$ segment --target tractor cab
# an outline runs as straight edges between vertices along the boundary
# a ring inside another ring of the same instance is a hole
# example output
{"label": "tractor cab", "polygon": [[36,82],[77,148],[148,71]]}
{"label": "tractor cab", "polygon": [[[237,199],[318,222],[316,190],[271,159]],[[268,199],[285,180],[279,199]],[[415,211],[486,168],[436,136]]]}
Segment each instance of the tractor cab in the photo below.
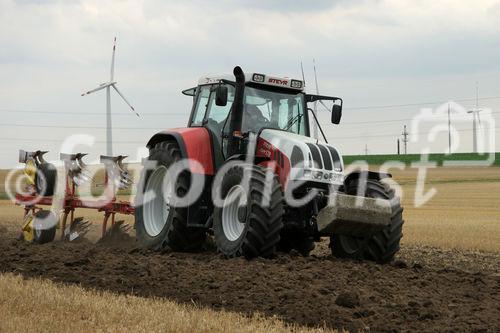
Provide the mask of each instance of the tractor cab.
{"label": "tractor cab", "polygon": [[285,132],[306,138],[311,137],[310,124],[315,121],[321,130],[321,127],[308,107],[308,102],[322,101],[327,100],[331,102],[332,122],[336,123],[340,122],[342,102],[341,98],[313,95],[309,95],[304,92],[304,81],[282,77],[278,77],[255,73],[244,73],[237,66],[234,75],[227,75],[203,77],[199,79],[198,86],[190,89],[184,90],[183,94],[193,97],[193,105],[188,127],[205,127],[209,131],[213,146],[213,153],[215,157],[215,169],[219,167],[232,155],[245,153],[247,139],[252,132],[261,138],[263,131],[268,130]]}

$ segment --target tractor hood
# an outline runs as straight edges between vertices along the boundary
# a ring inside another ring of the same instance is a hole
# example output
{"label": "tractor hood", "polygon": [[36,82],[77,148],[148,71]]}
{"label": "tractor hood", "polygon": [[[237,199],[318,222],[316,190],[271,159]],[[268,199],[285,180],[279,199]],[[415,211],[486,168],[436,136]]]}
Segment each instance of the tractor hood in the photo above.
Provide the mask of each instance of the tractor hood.
{"label": "tractor hood", "polygon": [[271,144],[283,154],[287,157],[290,162],[290,170],[289,179],[326,183],[334,185],[342,185],[344,180],[343,171],[344,167],[341,155],[333,146],[319,142],[313,138],[300,135],[284,131],[271,129],[264,129],[261,133],[260,137]]}

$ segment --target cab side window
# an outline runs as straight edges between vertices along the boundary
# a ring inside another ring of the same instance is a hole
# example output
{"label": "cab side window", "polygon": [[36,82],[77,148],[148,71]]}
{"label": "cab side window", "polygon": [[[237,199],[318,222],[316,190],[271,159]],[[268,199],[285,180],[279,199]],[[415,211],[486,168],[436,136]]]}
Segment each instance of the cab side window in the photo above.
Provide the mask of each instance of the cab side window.
{"label": "cab side window", "polygon": [[225,124],[227,129],[230,119],[230,113],[234,100],[234,87],[231,85],[226,85],[228,89],[228,93],[227,104],[224,106],[219,106],[215,104],[216,94],[215,89],[218,85],[214,85],[210,99],[206,119],[205,126],[209,129],[213,142],[214,149],[213,150],[216,169],[224,163],[225,158],[224,157],[227,152],[227,139],[224,139],[222,134]]}
{"label": "cab side window", "polygon": [[[209,128],[218,133],[222,130],[222,128],[231,109],[234,99],[234,87],[230,85],[227,85],[228,89],[228,98],[226,106],[217,106],[215,102],[215,92],[211,95],[208,108],[207,115],[207,124]],[[214,89],[217,86],[213,86]]]}
{"label": "cab side window", "polygon": [[199,92],[197,96],[195,110],[194,108],[194,113],[192,119],[191,126],[200,126],[202,125],[209,99],[211,86],[206,85],[208,86],[201,86]]}

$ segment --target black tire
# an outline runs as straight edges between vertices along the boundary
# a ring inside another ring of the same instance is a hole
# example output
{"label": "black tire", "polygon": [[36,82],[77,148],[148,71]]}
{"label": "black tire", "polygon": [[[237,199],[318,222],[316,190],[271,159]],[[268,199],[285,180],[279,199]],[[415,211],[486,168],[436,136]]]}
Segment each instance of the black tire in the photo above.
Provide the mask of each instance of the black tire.
{"label": "black tire", "polygon": [[309,256],[310,252],[315,249],[315,245],[313,237],[305,236],[298,231],[296,232],[289,232],[280,234],[281,239],[276,249],[281,252],[288,253],[293,250],[295,250],[304,256]]}
{"label": "black tire", "polygon": [[51,242],[55,239],[57,226],[57,217],[52,211],[48,210],[40,210],[34,214],[32,223],[33,233],[33,242],[37,244],[43,244]]}
{"label": "black tire", "polygon": [[[399,198],[395,196],[395,191],[388,185],[376,180],[367,180],[365,193],[365,197],[386,199],[391,200],[392,208],[392,212],[391,223],[382,230],[367,238],[358,237],[347,235],[332,235],[330,245],[333,255],[337,257],[365,260],[371,260],[380,263],[387,263],[393,260],[394,256],[400,249],[400,241],[403,235],[402,230],[404,221],[402,214],[403,210]],[[357,179],[350,182],[346,187],[346,194],[356,195],[360,181]]]}
{"label": "black tire", "polygon": [[[258,166],[244,164],[230,168],[224,176],[220,189],[221,193],[221,198],[225,199],[230,189],[241,183],[244,176],[244,172],[249,172],[249,182],[246,195],[247,201],[244,211],[239,218],[244,225],[243,230],[238,238],[233,240],[229,239],[224,230],[222,216],[225,207],[214,207],[213,224],[215,242],[218,250],[227,257],[234,257],[243,256],[248,259],[260,256],[266,258],[274,256],[276,247],[280,240],[280,235],[283,225],[282,219],[284,211],[283,206],[283,193],[278,179],[274,176],[270,187],[270,191],[266,191],[266,177],[265,170]],[[269,205],[262,206],[263,200],[268,200]]]}
{"label": "black tire", "polygon": [[44,196],[53,196],[55,190],[57,177],[57,170],[55,166],[50,163],[45,162],[38,165],[35,176],[35,183],[37,194]]}
{"label": "black tire", "polygon": [[[206,239],[206,230],[201,228],[187,227],[187,219],[188,207],[183,207],[171,206],[165,225],[159,234],[153,236],[148,233],[144,224],[144,208],[143,201],[147,183],[150,177],[155,170],[147,170],[141,174],[141,182],[144,186],[140,193],[138,193],[136,201],[135,219],[136,237],[138,243],[141,247],[154,250],[161,250],[168,248],[174,251],[187,252],[195,252],[201,250]],[[166,141],[156,144],[150,151],[149,161],[157,161],[157,168],[163,166],[168,169],[172,164],[181,159],[181,153],[177,143],[173,141]],[[189,172],[183,172],[179,176],[175,185],[175,190],[178,196],[181,197],[188,192],[191,178]]]}

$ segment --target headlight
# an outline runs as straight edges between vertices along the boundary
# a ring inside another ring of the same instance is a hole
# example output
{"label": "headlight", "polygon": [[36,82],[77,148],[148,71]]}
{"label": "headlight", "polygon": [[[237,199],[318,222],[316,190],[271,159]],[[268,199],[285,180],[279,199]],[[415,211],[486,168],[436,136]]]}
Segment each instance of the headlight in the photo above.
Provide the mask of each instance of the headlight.
{"label": "headlight", "polygon": [[255,82],[259,82],[261,83],[265,81],[265,76],[262,74],[253,74],[253,76],[252,80]]}
{"label": "headlight", "polygon": [[323,175],[323,172],[319,171],[318,171],[314,173],[314,178],[317,179],[321,179]]}
{"label": "headlight", "polygon": [[303,81],[296,80],[291,80],[291,88],[301,89],[303,85],[302,82]]}

